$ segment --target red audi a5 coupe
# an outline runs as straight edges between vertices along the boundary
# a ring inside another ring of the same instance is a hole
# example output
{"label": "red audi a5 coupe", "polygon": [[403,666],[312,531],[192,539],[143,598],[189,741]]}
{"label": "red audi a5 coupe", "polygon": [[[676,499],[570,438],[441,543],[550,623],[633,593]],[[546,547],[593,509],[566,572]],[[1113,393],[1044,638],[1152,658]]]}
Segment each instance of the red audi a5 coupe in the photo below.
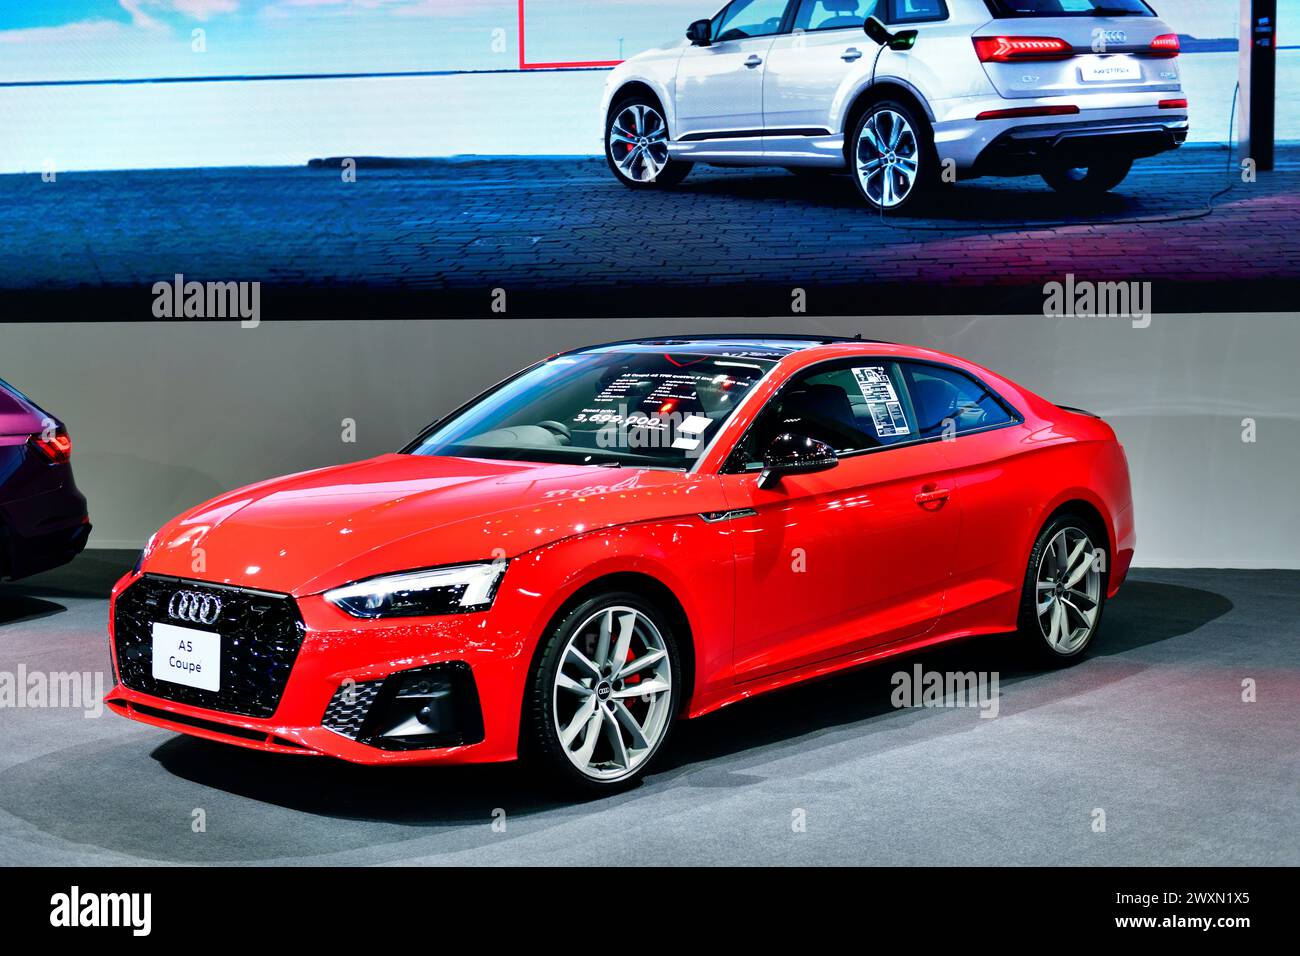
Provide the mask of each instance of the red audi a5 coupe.
{"label": "red audi a5 coupe", "polygon": [[119,714],[177,732],[287,755],[327,755],[362,764],[499,762],[525,757],[579,788],[602,790],[626,784],[649,771],[676,723],[788,685],[965,636],[1014,632],[1048,662],[1069,663],[1084,655],[1130,565],[1136,539],[1126,457],[1111,428],[1093,415],[1055,405],[987,369],[929,349],[856,340],[783,337],[700,336],[615,343],[558,354],[513,376],[430,427],[401,452],[244,487],[195,508],[162,527],[114,590],[109,624],[116,683],[107,702]]}

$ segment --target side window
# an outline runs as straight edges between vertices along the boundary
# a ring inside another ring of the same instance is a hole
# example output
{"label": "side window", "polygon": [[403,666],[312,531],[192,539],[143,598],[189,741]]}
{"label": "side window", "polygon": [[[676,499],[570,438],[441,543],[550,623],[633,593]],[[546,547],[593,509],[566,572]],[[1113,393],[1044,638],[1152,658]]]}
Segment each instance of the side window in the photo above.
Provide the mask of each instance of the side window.
{"label": "side window", "polygon": [[962,433],[1012,422],[1014,418],[996,396],[969,376],[953,368],[916,363],[902,363],[908,390],[915,413],[919,437],[925,438]]}
{"label": "side window", "polygon": [[887,23],[900,24],[947,20],[949,16],[945,0],[885,0],[888,14]]}
{"label": "side window", "polygon": [[736,0],[719,15],[714,25],[714,43],[756,37],[770,36],[779,33],[786,10],[789,4],[788,0]]}
{"label": "side window", "polygon": [[883,14],[878,9],[888,0],[802,0],[793,25],[796,30],[813,31],[852,28],[861,30],[867,17],[873,15],[883,18]]}
{"label": "side window", "polygon": [[806,436],[828,444],[841,454],[913,441],[916,437],[916,423],[897,363],[865,358],[831,367],[819,366],[790,381],[768,404],[749,431],[732,462],[747,469],[759,465],[767,448],[778,435],[789,433]]}

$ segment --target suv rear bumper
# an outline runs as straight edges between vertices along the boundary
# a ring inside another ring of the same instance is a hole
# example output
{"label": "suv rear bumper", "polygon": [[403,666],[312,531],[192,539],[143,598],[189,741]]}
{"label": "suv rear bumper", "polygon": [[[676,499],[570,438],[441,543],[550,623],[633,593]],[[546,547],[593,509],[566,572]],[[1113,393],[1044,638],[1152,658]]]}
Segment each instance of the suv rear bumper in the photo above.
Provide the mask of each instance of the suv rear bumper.
{"label": "suv rear bumper", "polygon": [[[933,103],[935,144],[940,160],[953,160],[961,176],[994,175],[1020,175],[1037,172],[1043,160],[1059,151],[1092,154],[1123,155],[1136,159],[1176,148],[1186,140],[1189,128],[1187,107],[1161,109],[1160,102],[1182,99],[1185,95],[1177,87],[1152,92],[1007,99],[999,96],[965,97]],[[1077,114],[1030,117],[1022,115],[988,119],[978,117],[1000,111],[1077,106]]]}
{"label": "suv rear bumper", "polygon": [[1188,134],[1186,119],[1169,123],[1117,121],[1019,127],[1007,130],[990,142],[977,157],[973,165],[963,172],[963,177],[1031,175],[1038,172],[1051,160],[1084,167],[1095,156],[1120,156],[1132,159],[1149,157],[1178,148],[1186,141]]}

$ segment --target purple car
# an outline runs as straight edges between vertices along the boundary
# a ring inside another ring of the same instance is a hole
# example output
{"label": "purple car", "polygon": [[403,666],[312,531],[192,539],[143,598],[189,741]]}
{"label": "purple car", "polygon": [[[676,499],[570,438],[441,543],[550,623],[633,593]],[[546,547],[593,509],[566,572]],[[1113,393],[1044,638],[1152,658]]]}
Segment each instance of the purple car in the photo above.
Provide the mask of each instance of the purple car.
{"label": "purple car", "polygon": [[67,563],[85,548],[91,529],[85,499],[75,486],[70,463],[72,444],[64,425],[17,390],[0,379],[0,580],[23,578]]}

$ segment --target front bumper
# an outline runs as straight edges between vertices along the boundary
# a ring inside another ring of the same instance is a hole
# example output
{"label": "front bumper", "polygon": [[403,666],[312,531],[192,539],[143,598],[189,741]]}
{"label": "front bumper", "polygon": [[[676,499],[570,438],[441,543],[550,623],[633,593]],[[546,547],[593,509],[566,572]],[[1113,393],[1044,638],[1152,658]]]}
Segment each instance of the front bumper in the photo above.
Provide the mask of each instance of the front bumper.
{"label": "front bumper", "polygon": [[[492,612],[406,621],[359,621],[315,595],[293,601],[301,620],[301,640],[278,699],[269,701],[270,716],[240,715],[221,702],[195,703],[196,695],[181,686],[147,680],[137,658],[119,657],[118,631],[135,626],[118,618],[123,593],[142,579],[131,574],[115,587],[110,613],[110,641],[116,682],[105,703],[122,716],[179,733],[274,753],[327,756],[368,765],[499,762],[516,758],[520,710],[529,659],[521,630],[504,623],[513,619],[510,594],[501,595]],[[444,732],[384,736],[396,724],[408,725],[425,703]],[[427,695],[414,710],[409,705],[410,679],[433,677],[433,685],[418,691]],[[240,653],[223,634],[223,653]],[[174,582],[178,587],[203,588],[202,582]],[[238,639],[255,645],[256,635]],[[229,676],[223,659],[223,681]]]}

